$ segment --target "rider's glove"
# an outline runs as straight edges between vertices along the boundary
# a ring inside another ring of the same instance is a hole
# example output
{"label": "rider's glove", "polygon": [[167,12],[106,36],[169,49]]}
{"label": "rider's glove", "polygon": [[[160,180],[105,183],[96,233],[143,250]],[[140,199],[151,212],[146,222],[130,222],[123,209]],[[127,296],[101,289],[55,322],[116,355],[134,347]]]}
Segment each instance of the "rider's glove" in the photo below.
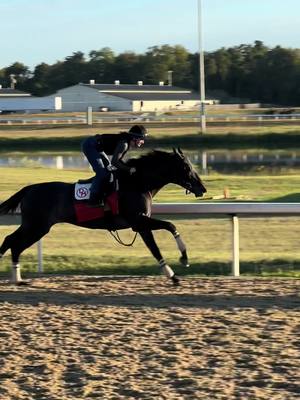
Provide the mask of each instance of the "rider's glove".
{"label": "rider's glove", "polygon": [[117,170],[117,168],[116,167],[112,165],[108,165],[107,168],[107,170],[111,172]]}
{"label": "rider's glove", "polygon": [[136,168],[135,167],[131,167],[129,171],[130,175],[134,174],[136,172]]}

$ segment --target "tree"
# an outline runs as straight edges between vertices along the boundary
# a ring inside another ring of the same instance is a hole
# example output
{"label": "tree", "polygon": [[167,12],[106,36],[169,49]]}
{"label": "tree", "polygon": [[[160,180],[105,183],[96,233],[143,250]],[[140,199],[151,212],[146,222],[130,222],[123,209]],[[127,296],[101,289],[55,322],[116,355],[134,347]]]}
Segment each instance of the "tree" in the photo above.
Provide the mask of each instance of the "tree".
{"label": "tree", "polygon": [[173,84],[179,86],[189,85],[190,87],[192,77],[191,72],[191,66],[189,54],[185,48],[179,45],[174,46],[164,45],[160,47],[156,46],[150,47],[142,59],[145,73],[146,80],[156,85],[160,81],[167,82],[168,76],[168,71],[172,71]]}
{"label": "tree", "polygon": [[133,52],[124,52],[116,57],[113,67],[113,72],[116,79],[121,81],[121,83],[127,83],[136,84],[137,80],[142,80],[143,76],[140,69],[140,56]]}
{"label": "tree", "polygon": [[22,88],[24,84],[30,77],[30,72],[29,67],[20,62],[15,62],[8,67],[4,69],[3,76],[4,82],[6,86],[10,86],[12,78],[16,80],[16,87],[22,89]]}
{"label": "tree", "polygon": [[24,86],[26,90],[31,92],[34,95],[40,96],[51,93],[51,87],[49,79],[50,74],[51,70],[51,66],[45,63],[41,63],[35,67],[33,74],[33,77],[25,82]]}
{"label": "tree", "polygon": [[269,102],[285,105],[297,105],[299,102],[299,98],[296,94],[295,90],[297,87],[297,82],[299,85],[300,67],[300,54],[299,50],[285,49],[277,45],[275,48],[269,51],[265,61],[265,74],[264,85],[267,89],[262,94],[263,100]]}
{"label": "tree", "polygon": [[109,47],[105,47],[97,51],[95,50],[91,51],[89,54],[90,59],[87,66],[88,72],[90,79],[94,79],[98,83],[105,83],[112,82],[114,73],[113,70],[115,59],[115,54]]}

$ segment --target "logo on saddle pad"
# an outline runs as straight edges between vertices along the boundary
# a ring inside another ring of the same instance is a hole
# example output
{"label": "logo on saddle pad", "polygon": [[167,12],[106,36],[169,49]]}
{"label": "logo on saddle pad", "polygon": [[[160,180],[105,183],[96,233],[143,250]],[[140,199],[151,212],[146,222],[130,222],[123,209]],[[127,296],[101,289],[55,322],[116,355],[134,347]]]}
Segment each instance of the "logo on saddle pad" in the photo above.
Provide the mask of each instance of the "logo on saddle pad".
{"label": "logo on saddle pad", "polygon": [[88,200],[90,197],[90,191],[91,183],[85,183],[87,184],[81,183],[76,183],[75,186],[75,199],[78,200]]}

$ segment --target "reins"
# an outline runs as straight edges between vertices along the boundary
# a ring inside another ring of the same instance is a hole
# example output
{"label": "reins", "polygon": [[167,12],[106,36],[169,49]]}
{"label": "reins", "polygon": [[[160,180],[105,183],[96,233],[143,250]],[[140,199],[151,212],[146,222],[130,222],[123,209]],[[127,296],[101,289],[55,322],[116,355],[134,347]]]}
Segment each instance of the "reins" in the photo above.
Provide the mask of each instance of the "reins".
{"label": "reins", "polygon": [[124,246],[129,247],[133,245],[135,241],[137,236],[137,231],[135,234],[133,239],[131,243],[127,243],[129,244],[123,242],[119,235],[118,231],[115,231],[115,234],[113,231],[109,231],[110,233],[116,241],[120,244]]}

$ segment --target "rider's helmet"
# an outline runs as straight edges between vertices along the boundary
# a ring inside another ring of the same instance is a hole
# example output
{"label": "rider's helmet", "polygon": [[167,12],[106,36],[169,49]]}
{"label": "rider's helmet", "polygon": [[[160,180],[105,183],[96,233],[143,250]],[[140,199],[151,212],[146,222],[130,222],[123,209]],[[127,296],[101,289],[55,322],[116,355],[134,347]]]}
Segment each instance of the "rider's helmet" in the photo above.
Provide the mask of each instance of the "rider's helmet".
{"label": "rider's helmet", "polygon": [[145,138],[148,134],[147,129],[142,125],[134,125],[129,129],[128,133],[131,138],[134,139],[144,140]]}

